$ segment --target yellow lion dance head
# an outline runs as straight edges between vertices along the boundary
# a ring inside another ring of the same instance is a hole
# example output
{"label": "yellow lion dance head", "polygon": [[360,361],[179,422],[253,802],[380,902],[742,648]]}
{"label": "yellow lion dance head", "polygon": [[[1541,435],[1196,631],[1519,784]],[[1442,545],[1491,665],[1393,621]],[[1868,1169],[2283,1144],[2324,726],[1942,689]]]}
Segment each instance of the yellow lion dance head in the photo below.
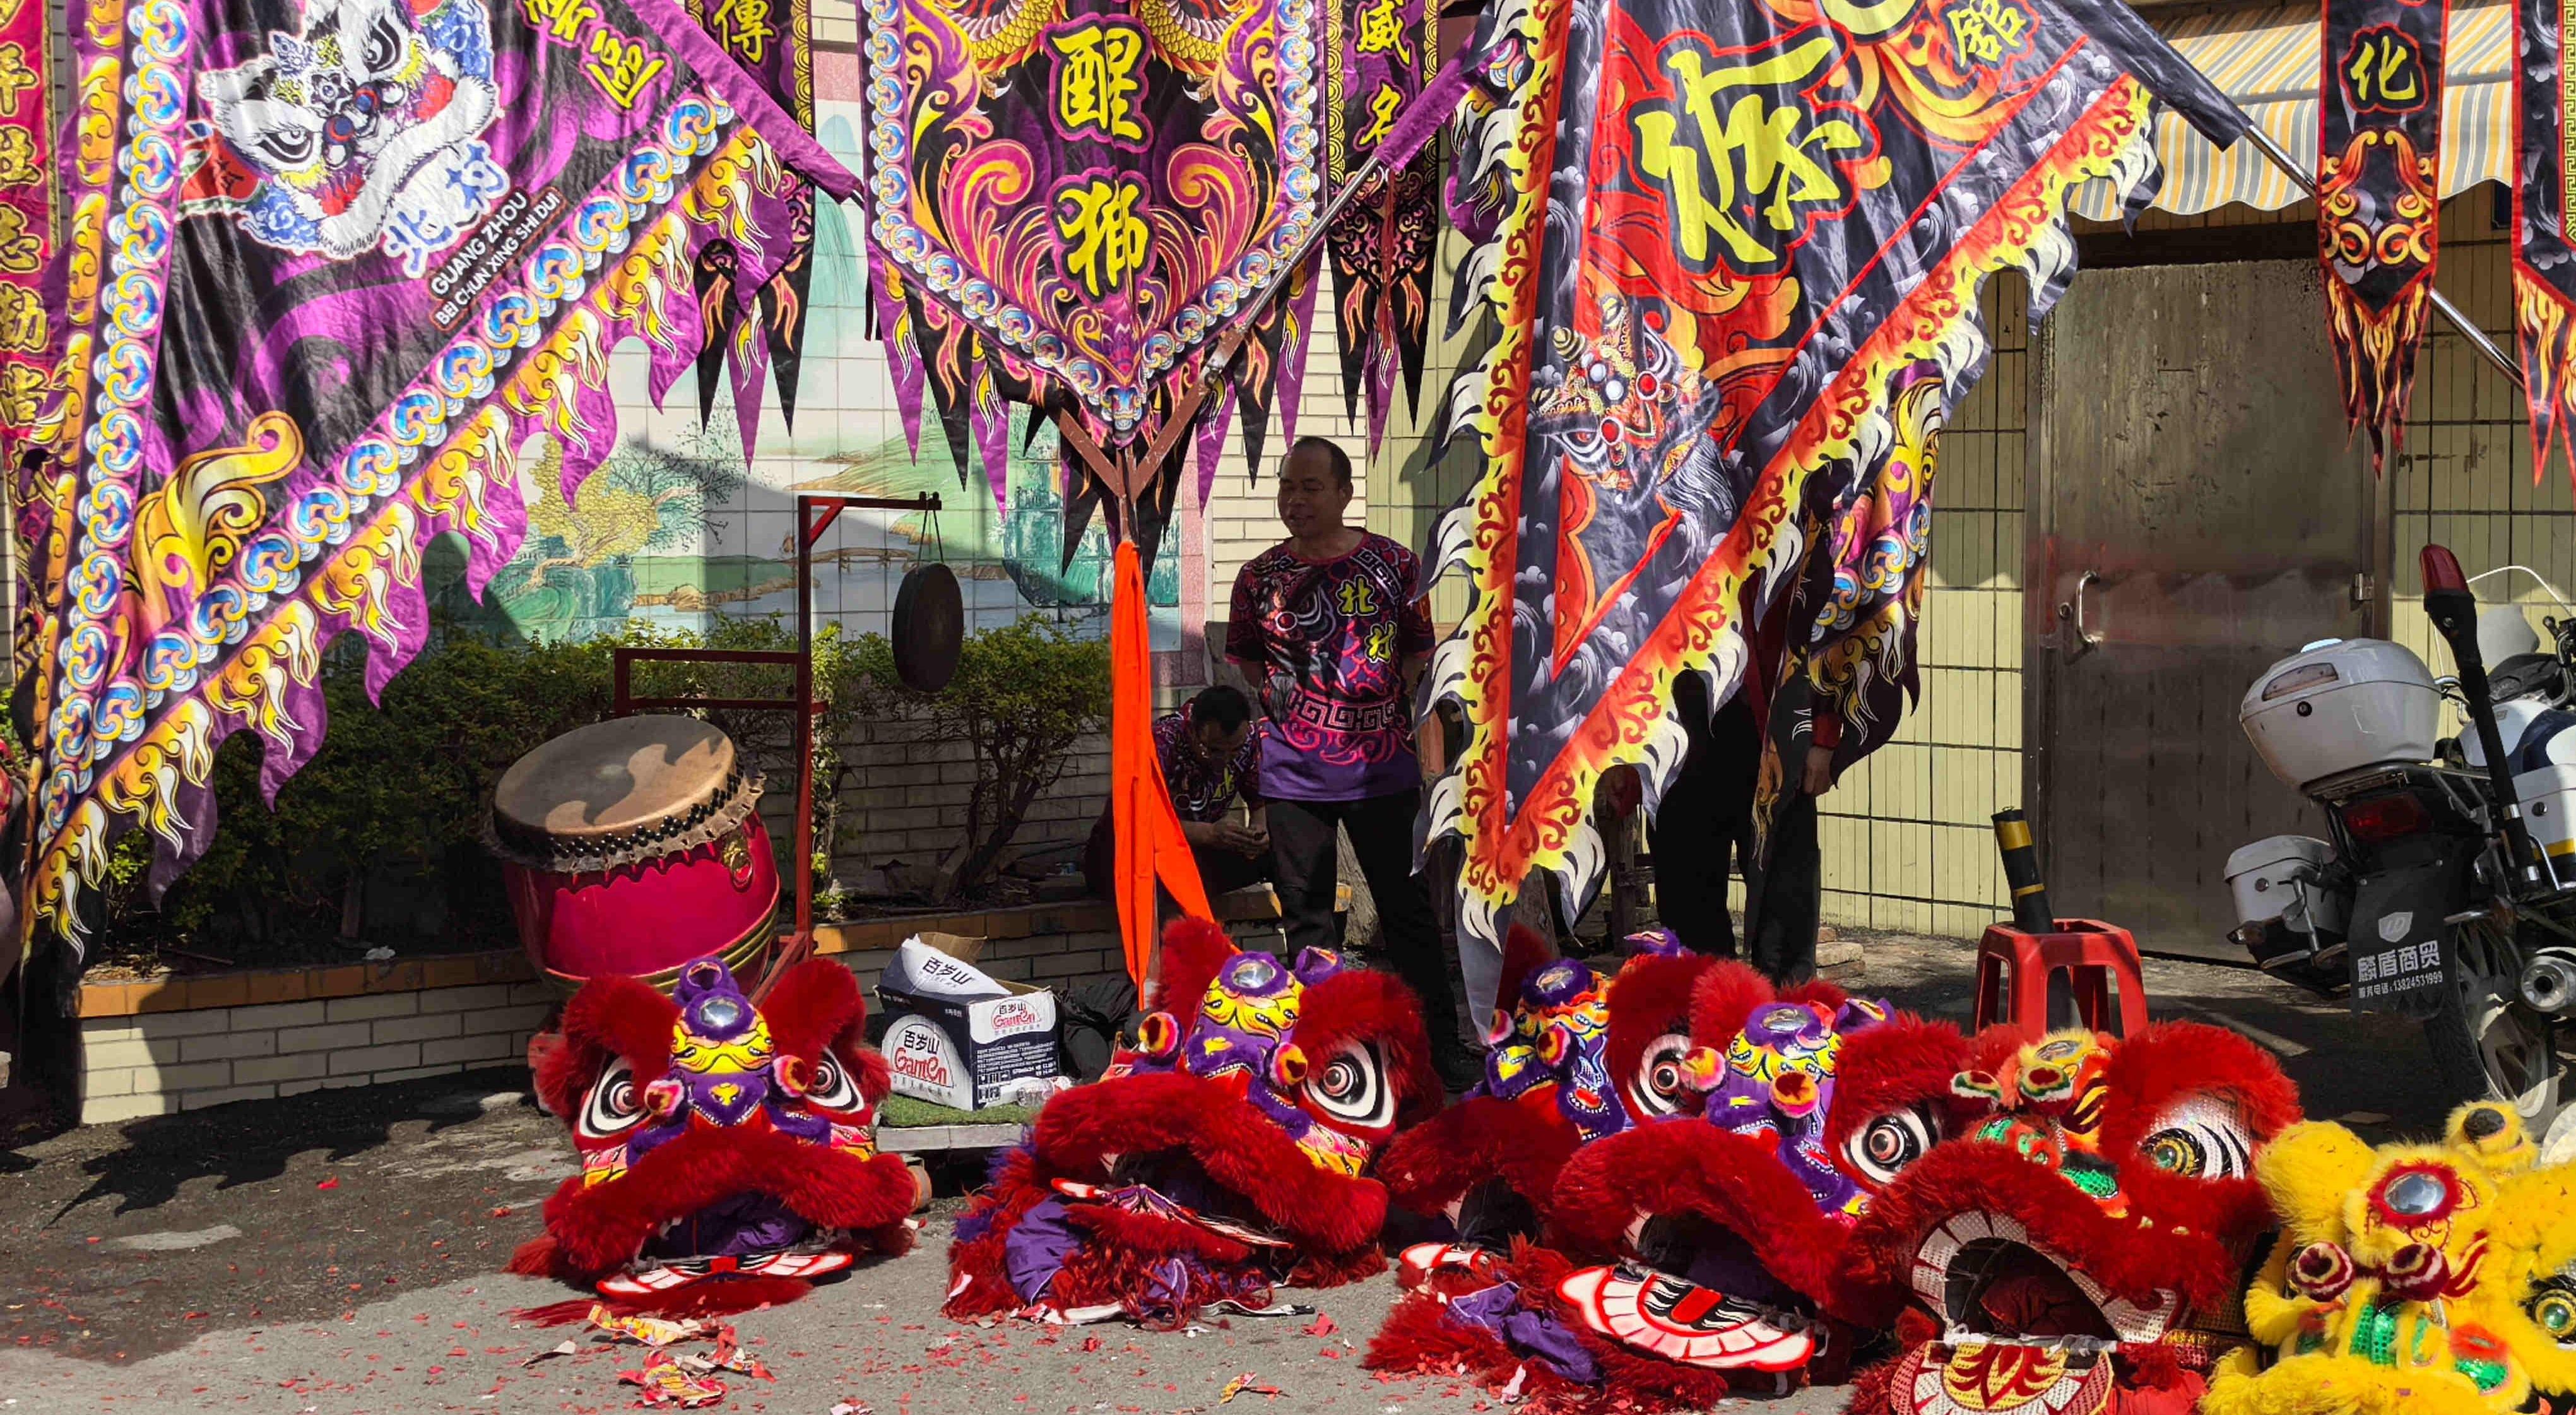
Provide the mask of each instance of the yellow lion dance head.
{"label": "yellow lion dance head", "polygon": [[2246,1316],[2257,1347],[2237,1352],[2214,1376],[2202,1415],[2467,1415],[2558,1408],[2576,1388],[2576,1166],[2540,1167],[2535,1146],[2511,1107],[2479,1102],[2452,1114],[2443,1143],[2372,1147],[2338,1124],[2308,1122],[2283,1131],[2257,1159],[2256,1171],[2282,1221],[2282,1233],[2247,1296]]}

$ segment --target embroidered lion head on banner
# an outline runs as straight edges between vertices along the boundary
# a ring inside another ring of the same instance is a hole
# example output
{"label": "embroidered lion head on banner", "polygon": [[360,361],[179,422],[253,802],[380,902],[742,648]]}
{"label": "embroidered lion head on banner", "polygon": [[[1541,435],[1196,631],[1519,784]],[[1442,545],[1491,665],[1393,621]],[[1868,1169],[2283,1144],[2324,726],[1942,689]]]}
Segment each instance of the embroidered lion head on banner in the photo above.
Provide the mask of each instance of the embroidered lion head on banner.
{"label": "embroidered lion head on banner", "polygon": [[1216,1303],[1254,1312],[1272,1310],[1277,1285],[1328,1286],[1382,1270],[1376,1242],[1387,1211],[1387,1191],[1364,1171],[1401,1122],[1419,1118],[1441,1102],[1417,1001],[1399,980],[1311,948],[1286,964],[1265,953],[1238,952],[1219,924],[1182,918],[1164,933],[1160,994],[1171,1006],[1144,1019],[1137,1046],[1121,1050],[1099,1082],[1052,1098],[1023,1144],[999,1157],[992,1182],[957,1225],[947,1312],[954,1318],[1019,1313],[1061,1323],[1123,1318],[1175,1327]]}
{"label": "embroidered lion head on banner", "polygon": [[2252,1155],[2299,1118],[2295,1089],[2270,1057],[2233,1031],[2177,1021],[2122,1039],[2086,1032],[2055,1033],[2036,1041],[2007,1026],[1979,1035],[1974,1064],[1954,1081],[1956,1094],[1988,1110],[1964,1136],[1937,1145],[1878,1195],[1854,1232],[1851,1276],[1863,1291],[1894,1297],[1899,1356],[1861,1375],[1850,1409],[1863,1415],[2087,1415],[2108,1410],[2183,1414],[2197,1401],[2218,1358],[2245,1341],[2241,1283],[2273,1218]]}
{"label": "embroidered lion head on banner", "polygon": [[[1851,1232],[1875,1193],[1959,1126],[1968,1108],[1951,1087],[1969,1052],[1961,1033],[1817,983],[1780,993],[1742,964],[1650,955],[1632,961],[1608,988],[1609,1029],[1629,1094],[1670,1097],[1641,1108],[1638,1121],[1579,1144],[1558,1164],[1543,1205],[1544,1236],[1463,1229],[1459,1241],[1409,1250],[1402,1272],[1410,1291],[1370,1350],[1370,1364],[1391,1369],[1473,1373],[1492,1385],[1540,1398],[1547,1408],[1653,1410],[1706,1406],[1739,1389],[1778,1390],[1845,1370],[1858,1340],[1847,1314],[1871,1308],[1849,1281]],[[1398,1143],[1389,1171],[1424,1137],[1468,1113],[1471,1102]],[[1487,1143],[1480,1137],[1453,1142],[1471,1167]],[[1538,1149],[1527,1139],[1497,1148]]]}
{"label": "embroidered lion head on banner", "polygon": [[916,1186],[902,1159],[874,1146],[875,1109],[889,1089],[885,1060],[863,1045],[865,1009],[855,977],[834,961],[809,960],[788,971],[757,1006],[742,992],[720,959],[685,964],[671,998],[630,977],[593,978],[566,1007],[560,1042],[538,1060],[536,1083],[541,1103],[570,1126],[582,1166],[545,1204],[546,1233],[518,1250],[511,1270],[593,1285],[601,1295],[639,1308],[734,1310],[800,1296],[806,1281],[845,1269],[864,1251],[899,1253],[909,1248]]}
{"label": "embroidered lion head on banner", "polygon": [[2473,1103],[2452,1115],[2443,1144],[2370,1146],[2338,1124],[2295,1125],[2262,1151],[2255,1169],[2281,1217],[2281,1234],[2246,1296],[2246,1317],[2256,1343],[2222,1365],[2201,1408],[2209,1415],[2463,1415],[2566,1408],[2576,1376],[2576,1170],[2534,1167],[2538,1152],[2510,1105]]}

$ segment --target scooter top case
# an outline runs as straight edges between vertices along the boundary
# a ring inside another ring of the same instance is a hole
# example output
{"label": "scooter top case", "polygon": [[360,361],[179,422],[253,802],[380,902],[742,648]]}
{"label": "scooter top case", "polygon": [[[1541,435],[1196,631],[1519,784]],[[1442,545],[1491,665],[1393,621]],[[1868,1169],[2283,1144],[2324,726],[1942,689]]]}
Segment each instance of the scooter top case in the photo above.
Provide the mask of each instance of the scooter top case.
{"label": "scooter top case", "polygon": [[2415,654],[2397,643],[2372,639],[2343,639],[2314,644],[2272,666],[2248,689],[2240,708],[2240,722],[2259,755],[2282,782],[2295,787],[2380,763],[2421,763],[2433,758],[2438,733],[2441,699],[2431,673]]}

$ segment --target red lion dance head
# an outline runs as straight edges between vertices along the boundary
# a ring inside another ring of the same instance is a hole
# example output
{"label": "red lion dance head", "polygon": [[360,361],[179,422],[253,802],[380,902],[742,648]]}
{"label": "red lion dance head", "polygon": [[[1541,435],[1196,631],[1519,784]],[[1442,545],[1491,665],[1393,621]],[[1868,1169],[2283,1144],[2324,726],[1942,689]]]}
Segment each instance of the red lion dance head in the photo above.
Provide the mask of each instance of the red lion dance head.
{"label": "red lion dance head", "polygon": [[[1371,1350],[1372,1365],[1432,1372],[1466,1370],[1554,1409],[1652,1410],[1712,1404],[1739,1387],[1780,1390],[1802,1381],[1813,1364],[1839,1369],[1857,1341],[1846,1321],[1850,1233],[1878,1190],[1960,1121],[1950,1084],[1969,1054],[1960,1032],[1813,983],[1781,995],[1740,963],[1635,959],[1607,989],[1611,1038],[1654,1037],[1624,1069],[1631,1097],[1664,1093],[1667,1069],[1677,1071],[1682,1094],[1639,1105],[1637,1121],[1568,1148],[1541,1207],[1547,1246],[1516,1240],[1507,1255],[1467,1245],[1408,1253],[1408,1294]],[[1687,966],[1685,1004],[1674,1009],[1670,970]],[[1390,1171],[1415,1142],[1410,1134],[1389,1161]]]}
{"label": "red lion dance head", "polygon": [[1991,1107],[1965,1137],[1939,1145],[1879,1197],[1857,1232],[1855,1274],[1866,1287],[1911,1294],[1895,1324],[1902,1354],[1860,1378],[1851,1410],[1873,1415],[2189,1415],[2216,1360],[2246,1339],[2240,1299],[2247,1269],[2273,1219],[2251,1159],[2258,1148],[2300,1115],[2294,1087],[2269,1057],[2233,1031],[2176,1021],[2124,1040],[2078,1031],[2036,1040],[2006,1027],[1978,1037],[1976,1066],[1958,1077],[1958,1091]]}
{"label": "red lion dance head", "polygon": [[[1642,947],[1613,978],[1578,960],[1552,960],[1546,940],[1523,926],[1510,931],[1498,994],[1505,1002],[1488,1031],[1487,1076],[1462,1101],[1396,1139],[1377,1171],[1397,1205],[1416,1214],[1445,1216],[1460,1243],[1502,1250],[1515,1238],[1536,1238],[1551,1212],[1558,1173],[1579,1146],[1637,1124],[1698,1106],[1700,1094],[1687,1072],[1691,991],[1711,960],[1682,950],[1665,935],[1630,940]],[[1415,1253],[1416,1264],[1436,1257],[1437,1246]]]}
{"label": "red lion dance head", "polygon": [[998,1159],[993,1181],[956,1225],[948,1314],[958,1318],[1016,1312],[1062,1323],[1122,1317],[1174,1327],[1217,1302],[1266,1311],[1276,1284],[1324,1286],[1363,1277],[1384,1267],[1375,1244],[1387,1210],[1386,1190],[1363,1172],[1400,1123],[1440,1104],[1418,1003],[1399,981],[1311,948],[1285,964],[1264,953],[1238,953],[1220,925],[1181,918],[1165,931],[1160,996],[1187,1008],[1145,1018],[1138,1048],[1121,1051],[1099,1082],[1050,1099],[1025,1142]]}
{"label": "red lion dance head", "polygon": [[808,1280],[841,1270],[860,1252],[908,1249],[915,1185],[901,1158],[874,1148],[874,1110],[888,1089],[886,1062],[863,1044],[865,1009],[855,977],[836,963],[812,959],[788,971],[758,1006],[743,994],[720,958],[688,963],[671,998],[630,977],[593,978],[566,1006],[560,1043],[539,1057],[535,1084],[544,1107],[570,1124],[583,1166],[545,1204],[546,1233],[517,1252],[511,1270],[583,1283],[628,1307],[685,1311],[737,1310],[800,1296]]}

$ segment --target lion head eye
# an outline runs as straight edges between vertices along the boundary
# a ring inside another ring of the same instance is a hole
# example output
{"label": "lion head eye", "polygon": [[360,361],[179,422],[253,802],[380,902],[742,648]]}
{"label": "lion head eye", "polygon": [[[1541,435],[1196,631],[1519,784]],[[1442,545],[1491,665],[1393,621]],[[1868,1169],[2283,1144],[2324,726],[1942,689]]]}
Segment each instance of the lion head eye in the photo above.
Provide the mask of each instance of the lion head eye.
{"label": "lion head eye", "polygon": [[810,1081],[804,1099],[809,1106],[823,1110],[852,1111],[862,1108],[862,1098],[848,1071],[827,1046],[814,1059]]}
{"label": "lion head eye", "polygon": [[585,1097],[576,1121],[577,1132],[588,1138],[609,1139],[633,1127],[645,1117],[646,1109],[641,1088],[636,1085],[630,1064],[621,1058],[612,1061],[593,1084]]}
{"label": "lion head eye", "polygon": [[2140,1141],[2141,1154],[2158,1169],[2186,1177],[2212,1180],[2245,1178],[2252,1173],[2253,1138],[2233,1106],[2211,1099],[2194,1099],[2175,1107]]}
{"label": "lion head eye", "polygon": [[1695,1090],[1686,1060],[1692,1045],[1687,1033],[1669,1032],[1657,1037],[1644,1051],[1632,1091],[1644,1120],[1678,1113]]}
{"label": "lion head eye", "polygon": [[1900,1172],[1921,1159],[1937,1139],[1937,1128],[1929,1105],[1918,1105],[1876,1116],[1857,1129],[1845,1144],[1845,1154],[1860,1173],[1881,1186],[1893,1181]]}
{"label": "lion head eye", "polygon": [[2576,1350],[2576,1275],[2561,1273],[2541,1281],[2524,1307],[2532,1323],[2562,1349]]}
{"label": "lion head eye", "polygon": [[1396,1099],[1387,1081],[1384,1057],[1375,1043],[1344,1042],[1307,1073],[1302,1087],[1307,1098],[1327,1117],[1355,1129],[1367,1130],[1392,1126]]}

